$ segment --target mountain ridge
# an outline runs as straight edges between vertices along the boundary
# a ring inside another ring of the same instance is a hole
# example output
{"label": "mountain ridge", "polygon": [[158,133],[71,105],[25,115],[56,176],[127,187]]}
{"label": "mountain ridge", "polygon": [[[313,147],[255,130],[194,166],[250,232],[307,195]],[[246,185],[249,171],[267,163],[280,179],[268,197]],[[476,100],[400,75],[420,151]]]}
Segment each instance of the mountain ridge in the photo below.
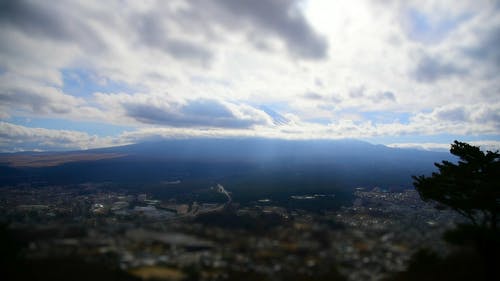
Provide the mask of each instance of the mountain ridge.
{"label": "mountain ridge", "polygon": [[[372,186],[383,186],[394,188],[411,185],[411,175],[428,174],[434,170],[433,162],[453,159],[446,153],[393,148],[357,140],[344,139],[340,140],[288,140],[253,138],[200,139],[176,139],[141,143],[122,146],[69,152],[33,153],[33,161],[26,160],[26,153],[17,155],[29,166],[9,165],[6,159],[15,162],[16,154],[0,155],[0,160],[6,172],[0,175],[0,180],[4,185],[36,180],[52,183],[72,183],[108,181],[122,183],[154,183],[172,180],[213,183],[217,181],[227,181],[241,186],[248,185],[273,186],[290,184],[297,185],[303,183],[304,187],[333,186],[353,187],[361,185]],[[36,165],[38,160],[41,164],[50,157],[58,159],[56,165]],[[65,162],[60,159],[66,156],[70,161]]]}

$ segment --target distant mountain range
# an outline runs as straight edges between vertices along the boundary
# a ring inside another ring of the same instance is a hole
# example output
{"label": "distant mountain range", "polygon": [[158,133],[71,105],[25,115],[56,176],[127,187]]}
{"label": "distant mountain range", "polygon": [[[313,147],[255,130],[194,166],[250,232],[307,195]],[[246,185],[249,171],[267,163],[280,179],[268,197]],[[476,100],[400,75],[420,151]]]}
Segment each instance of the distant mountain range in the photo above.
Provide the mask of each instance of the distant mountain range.
{"label": "distant mountain range", "polygon": [[24,182],[54,184],[66,184],[103,181],[127,184],[159,184],[167,182],[179,182],[179,185],[199,185],[206,186],[220,182],[231,189],[252,190],[274,190],[325,191],[339,189],[346,190],[359,186],[398,189],[411,187],[411,175],[430,174],[434,169],[433,163],[446,159],[453,160],[448,153],[392,148],[356,140],[289,140],[254,138],[198,139],[168,140],[135,144],[126,146],[67,152],[29,152],[0,155],[0,185],[10,185]]}

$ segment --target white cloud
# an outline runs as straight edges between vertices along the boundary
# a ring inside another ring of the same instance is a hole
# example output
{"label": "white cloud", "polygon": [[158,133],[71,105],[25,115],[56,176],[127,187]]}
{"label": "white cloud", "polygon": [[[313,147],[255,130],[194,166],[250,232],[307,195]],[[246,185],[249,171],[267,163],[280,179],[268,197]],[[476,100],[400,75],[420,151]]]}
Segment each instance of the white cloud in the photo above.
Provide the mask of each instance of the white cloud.
{"label": "white cloud", "polygon": [[461,135],[497,134],[500,128],[500,115],[497,113],[500,112],[500,103],[484,104],[461,105],[455,104],[442,106],[435,109],[429,113],[418,113],[410,119],[410,124],[414,125],[423,129],[427,128],[427,134],[435,134],[444,132]]}
{"label": "white cloud", "polygon": [[[386,146],[397,148],[407,148],[423,150],[444,151],[449,151],[452,144],[445,143],[424,142],[420,143],[391,143]],[[474,146],[478,146],[484,151],[488,150],[491,151],[496,151],[500,150],[500,141],[492,140],[482,140],[478,141],[468,141],[468,143]]]}
{"label": "white cloud", "polygon": [[423,143],[392,143],[387,145],[387,146],[395,148],[413,149],[424,150],[442,151],[446,151],[450,149],[450,144],[446,143],[435,143],[425,142]]}
{"label": "white cloud", "polygon": [[54,113],[58,114],[63,113],[68,113],[85,102],[81,99],[62,93],[61,90],[55,87],[44,85],[40,82],[27,79],[19,75],[15,75],[8,73],[0,76],[0,100],[4,105],[21,110],[27,110],[31,112],[43,114]]}
{"label": "white cloud", "polygon": [[8,123],[0,121],[0,151],[8,152],[13,151],[36,150],[57,150],[62,149],[66,150],[77,149],[85,149],[125,144],[112,139],[109,137],[100,137],[83,132],[67,130],[56,130],[40,128],[32,128]]}

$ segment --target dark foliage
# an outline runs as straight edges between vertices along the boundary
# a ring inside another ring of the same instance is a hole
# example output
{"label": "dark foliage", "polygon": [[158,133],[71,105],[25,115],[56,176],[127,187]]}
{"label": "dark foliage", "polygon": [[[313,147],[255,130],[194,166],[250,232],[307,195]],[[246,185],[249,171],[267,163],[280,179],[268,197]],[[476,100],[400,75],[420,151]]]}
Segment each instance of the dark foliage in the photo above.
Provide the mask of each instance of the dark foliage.
{"label": "dark foliage", "polygon": [[483,280],[495,280],[489,275],[485,269],[481,258],[475,251],[467,250],[463,250],[443,258],[431,251],[425,249],[419,251],[412,257],[408,269],[389,278],[385,281],[419,281],[423,280],[430,281],[460,281]]}
{"label": "dark foliage", "polygon": [[429,177],[422,176],[414,177],[414,184],[422,199],[426,201],[433,201],[447,206],[467,218],[469,224],[460,224],[456,229],[448,231],[444,237],[447,241],[460,246],[470,245],[475,246],[477,253],[481,256],[483,265],[488,275],[498,275],[500,244],[500,234],[497,227],[499,218],[500,206],[500,153],[491,151],[483,152],[480,148],[466,143],[455,141],[451,146],[450,152],[460,158],[457,163],[446,161],[434,164],[439,168],[439,173],[434,173]]}
{"label": "dark foliage", "polygon": [[486,153],[481,151],[478,147],[472,146],[466,143],[456,141],[452,144],[450,152],[454,155],[460,158],[457,164],[447,161],[442,161],[442,163],[435,163],[440,172],[434,173],[429,177],[422,176],[414,177],[414,184],[422,199],[428,201],[435,201],[445,205],[451,208],[465,217],[475,226],[496,231],[499,218],[500,206],[500,153],[488,151]]}
{"label": "dark foliage", "polygon": [[63,280],[140,280],[118,269],[109,266],[105,264],[87,262],[77,257],[69,257],[37,259],[28,259],[23,256],[23,249],[27,246],[25,240],[19,237],[18,233],[12,230],[5,224],[0,226],[0,249],[1,253],[0,262],[0,280],[11,281],[37,280],[41,281],[48,280],[54,281]]}

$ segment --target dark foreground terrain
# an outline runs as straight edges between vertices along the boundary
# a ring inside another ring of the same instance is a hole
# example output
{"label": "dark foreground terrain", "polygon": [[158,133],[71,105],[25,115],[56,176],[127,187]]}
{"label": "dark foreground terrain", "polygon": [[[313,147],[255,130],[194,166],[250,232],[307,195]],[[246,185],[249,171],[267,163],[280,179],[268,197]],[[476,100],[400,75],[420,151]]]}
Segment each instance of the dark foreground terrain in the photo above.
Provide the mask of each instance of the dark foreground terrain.
{"label": "dark foreground terrain", "polygon": [[[3,248],[7,249],[2,263],[6,268],[7,280],[171,280],[378,280],[405,269],[412,255],[420,249],[431,249],[443,256],[451,250],[440,238],[443,232],[451,227],[458,218],[450,211],[440,211],[420,201],[415,191],[387,192],[378,189],[370,190],[358,188],[349,202],[342,206],[336,205],[335,194],[300,194],[290,196],[287,200],[277,201],[268,198],[242,203],[224,195],[228,190],[215,186],[208,190],[216,200],[202,201],[195,197],[159,199],[150,194],[121,190],[107,184],[87,184],[83,185],[35,187],[4,187],[0,194]],[[314,208],[315,203],[323,204],[321,210]]]}
{"label": "dark foreground terrain", "polygon": [[[411,175],[428,174],[434,171],[433,162],[452,158],[442,153],[395,149],[352,140],[332,141],[293,141],[258,139],[192,139],[159,142],[85,151],[50,153],[21,153],[0,155],[0,213],[2,252],[2,280],[320,280],[414,280],[415,276],[430,281],[435,264],[441,264],[439,270],[470,262],[470,275],[486,278],[473,248],[458,249],[445,243],[442,234],[464,220],[443,206],[423,202],[412,187]],[[443,272],[439,280],[456,280],[447,278]]]}

